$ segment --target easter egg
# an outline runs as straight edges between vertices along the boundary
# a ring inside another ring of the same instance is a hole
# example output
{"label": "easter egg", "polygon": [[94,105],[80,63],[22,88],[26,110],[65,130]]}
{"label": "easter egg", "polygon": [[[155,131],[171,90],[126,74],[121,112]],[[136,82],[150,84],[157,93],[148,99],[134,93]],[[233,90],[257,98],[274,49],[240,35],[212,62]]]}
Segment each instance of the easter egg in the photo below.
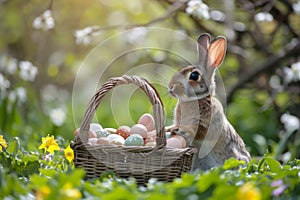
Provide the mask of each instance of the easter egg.
{"label": "easter egg", "polygon": [[97,144],[109,144],[110,143],[109,139],[108,139],[105,137],[100,137],[99,139],[98,137]]}
{"label": "easter egg", "polygon": [[151,132],[149,132],[148,131],[147,136],[145,140],[145,144],[149,143],[150,142],[156,142],[157,134],[156,136],[156,131],[155,130]]}
{"label": "easter egg", "polygon": [[144,145],[144,141],[142,136],[138,134],[133,134],[129,136],[125,141],[124,145],[127,146],[142,146]]}
{"label": "easter egg", "polygon": [[88,143],[93,146],[97,145],[98,139],[99,138],[89,138]]}
{"label": "easter egg", "polygon": [[102,127],[99,123],[91,123],[90,126],[89,130],[95,132],[95,133],[104,129]]}
{"label": "easter egg", "polygon": [[109,134],[111,135],[107,136],[107,140],[108,139],[110,144],[120,145],[124,145],[125,140],[122,136],[115,134]]}
{"label": "easter egg", "polygon": [[111,134],[115,134],[116,133],[116,129],[112,128],[105,128],[103,129]]}
{"label": "easter egg", "polygon": [[88,135],[89,133],[89,138],[97,138],[97,136],[95,132],[91,131],[89,131]]}
{"label": "easter egg", "polygon": [[171,132],[167,132],[165,133],[166,135],[166,139],[172,138],[171,137]]}
{"label": "easter egg", "polygon": [[98,138],[106,137],[111,134],[107,131],[103,130],[96,132],[96,134]]}
{"label": "easter egg", "polygon": [[138,134],[142,136],[144,138],[148,137],[147,136],[147,129],[144,125],[140,124],[136,124],[132,126],[130,134],[132,135],[133,134]]}
{"label": "easter egg", "polygon": [[116,134],[121,136],[125,139],[130,135],[130,131],[131,131],[130,127],[126,126],[121,126],[116,130]]}
{"label": "easter egg", "polygon": [[186,146],[186,141],[182,136],[178,135],[175,135],[171,137],[174,138],[178,138],[181,142],[182,145],[181,148],[185,148]]}
{"label": "easter egg", "polygon": [[156,146],[156,142],[148,142],[150,143],[146,143],[145,146]]}
{"label": "easter egg", "polygon": [[167,142],[166,147],[169,148],[182,148],[182,143],[180,139],[178,138],[172,137],[168,139]]}
{"label": "easter egg", "polygon": [[140,124],[144,125],[147,129],[148,132],[153,131],[155,129],[155,125],[153,124],[155,124],[154,119],[152,115],[148,113],[145,113],[147,114],[143,114],[140,118],[139,117],[138,124]]}
{"label": "easter egg", "polygon": [[74,132],[74,136],[77,137],[78,137],[80,129],[81,128],[77,128]]}

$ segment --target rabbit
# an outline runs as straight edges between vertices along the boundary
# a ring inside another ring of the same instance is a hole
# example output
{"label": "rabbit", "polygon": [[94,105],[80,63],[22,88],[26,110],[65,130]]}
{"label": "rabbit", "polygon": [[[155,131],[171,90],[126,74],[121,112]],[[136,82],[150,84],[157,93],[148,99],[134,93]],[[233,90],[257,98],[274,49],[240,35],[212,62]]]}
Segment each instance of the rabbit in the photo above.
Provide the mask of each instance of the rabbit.
{"label": "rabbit", "polygon": [[169,94],[178,99],[174,112],[174,124],[170,130],[172,134],[181,135],[186,141],[187,145],[195,147],[197,151],[194,156],[192,170],[198,169],[207,170],[213,167],[222,165],[228,159],[232,157],[247,162],[251,160],[250,154],[246,149],[244,142],[227,119],[224,113],[222,105],[215,96],[215,71],[222,63],[226,54],[227,42],[225,37],[219,36],[211,41],[209,34],[203,34],[199,36],[197,43],[199,58],[199,65],[185,67],[179,70],[171,79],[169,86]]}

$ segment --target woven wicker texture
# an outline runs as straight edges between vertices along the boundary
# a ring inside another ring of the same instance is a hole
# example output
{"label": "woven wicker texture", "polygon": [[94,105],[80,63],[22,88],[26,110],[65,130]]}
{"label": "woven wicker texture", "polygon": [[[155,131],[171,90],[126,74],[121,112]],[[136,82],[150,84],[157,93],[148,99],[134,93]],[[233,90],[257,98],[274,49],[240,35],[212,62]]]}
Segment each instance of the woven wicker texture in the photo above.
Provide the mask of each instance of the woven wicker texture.
{"label": "woven wicker texture", "polygon": [[[158,94],[153,86],[145,79],[135,76],[131,76],[123,75],[125,76],[110,79],[110,80],[103,84],[90,101],[86,110],[78,136],[71,146],[74,150],[74,160],[75,166],[83,168],[86,172],[87,178],[94,178],[99,177],[102,172],[107,171],[114,171],[117,176],[123,178],[134,177],[137,181],[138,184],[146,184],[150,178],[156,178],[161,181],[171,181],[176,177],[180,177],[182,172],[187,172],[191,169],[193,154],[193,148],[187,148],[182,149],[172,148],[166,148],[166,140],[164,122],[164,113],[163,106]],[[91,146],[88,142],[88,132],[91,121],[102,99],[110,90],[119,85],[130,84],[134,84],[144,91],[151,103],[153,108],[153,115],[155,122],[155,127],[157,134],[156,147],[136,146],[119,146],[110,144],[108,145],[101,145]]]}

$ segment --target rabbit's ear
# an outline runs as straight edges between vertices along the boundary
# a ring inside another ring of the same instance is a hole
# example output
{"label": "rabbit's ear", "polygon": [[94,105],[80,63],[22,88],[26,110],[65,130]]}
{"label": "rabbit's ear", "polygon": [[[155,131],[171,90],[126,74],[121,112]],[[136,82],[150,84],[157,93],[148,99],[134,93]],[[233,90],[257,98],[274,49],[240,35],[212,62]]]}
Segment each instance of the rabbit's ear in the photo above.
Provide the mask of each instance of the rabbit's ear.
{"label": "rabbit's ear", "polygon": [[209,66],[207,67],[211,67],[215,68],[219,67],[222,63],[224,59],[226,53],[227,45],[226,38],[221,36],[219,36],[213,40],[209,46],[208,52],[209,58]]}
{"label": "rabbit's ear", "polygon": [[198,43],[198,50],[199,62],[200,66],[206,66],[208,59],[208,50],[210,43],[210,35],[206,33],[205,33],[201,35],[200,35],[197,41]]}

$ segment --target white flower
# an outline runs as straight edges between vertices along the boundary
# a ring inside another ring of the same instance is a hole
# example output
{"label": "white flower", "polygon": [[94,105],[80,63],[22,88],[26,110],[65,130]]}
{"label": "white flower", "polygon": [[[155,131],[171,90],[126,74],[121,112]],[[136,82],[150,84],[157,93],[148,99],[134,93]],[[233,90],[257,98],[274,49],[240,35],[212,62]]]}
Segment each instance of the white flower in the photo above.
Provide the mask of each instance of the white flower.
{"label": "white flower", "polygon": [[7,94],[7,90],[10,86],[10,81],[5,78],[3,74],[0,73],[0,100],[5,98]]}
{"label": "white flower", "polygon": [[284,67],[283,69],[284,75],[284,79],[286,83],[290,83],[290,82],[294,81],[296,82],[300,80],[300,61],[296,63],[293,63],[290,68],[288,67]]}
{"label": "white flower", "polygon": [[62,108],[56,108],[51,110],[50,109],[49,116],[50,118],[53,123],[57,126],[61,126],[64,122],[66,118],[66,114]]}
{"label": "white flower", "polygon": [[38,72],[37,66],[36,68],[31,62],[27,61],[21,61],[19,64],[20,70],[20,74],[19,74],[22,79],[26,81],[34,81],[36,76]]}
{"label": "white flower", "polygon": [[209,11],[209,7],[204,3],[200,0],[190,0],[187,5],[186,12],[187,14],[197,16],[200,20],[201,18],[208,19],[210,18]]}
{"label": "white flower", "polygon": [[134,28],[127,32],[125,36],[127,41],[132,44],[136,44],[144,42],[145,39],[148,31],[147,32],[147,28],[143,27],[137,27],[139,28]]}
{"label": "white flower", "polygon": [[1,56],[0,59],[0,69],[2,69],[9,74],[14,74],[16,72],[17,68],[17,59],[12,57],[5,56]]}
{"label": "white flower", "polygon": [[9,98],[13,103],[17,98],[19,102],[25,102],[27,98],[27,93],[25,88],[23,87],[19,87],[14,90],[15,91],[10,92],[9,97]]}
{"label": "white flower", "polygon": [[53,29],[55,26],[55,22],[53,17],[52,14],[51,10],[46,10],[43,14],[35,18],[32,25],[34,27],[32,28],[38,29],[42,29],[43,31],[47,31]]}
{"label": "white flower", "polygon": [[259,12],[261,13],[257,13],[254,18],[255,18],[255,21],[261,22],[265,21],[269,22],[273,21],[273,17],[270,13],[264,12]]}
{"label": "white flower", "polygon": [[280,119],[284,126],[286,130],[286,131],[291,132],[292,132],[299,129],[300,127],[300,123],[299,119],[295,116],[291,115],[287,113],[284,113],[280,118]]}
{"label": "white flower", "polygon": [[300,0],[298,0],[298,2],[293,4],[293,6],[292,4],[294,12],[298,15],[300,15]]}
{"label": "white flower", "polygon": [[89,45],[91,43],[92,39],[92,37],[99,34],[99,30],[98,32],[99,27],[97,26],[89,26],[85,28],[80,30],[76,30],[74,33],[75,38],[76,40],[76,44],[78,45],[82,44],[83,45]]}

